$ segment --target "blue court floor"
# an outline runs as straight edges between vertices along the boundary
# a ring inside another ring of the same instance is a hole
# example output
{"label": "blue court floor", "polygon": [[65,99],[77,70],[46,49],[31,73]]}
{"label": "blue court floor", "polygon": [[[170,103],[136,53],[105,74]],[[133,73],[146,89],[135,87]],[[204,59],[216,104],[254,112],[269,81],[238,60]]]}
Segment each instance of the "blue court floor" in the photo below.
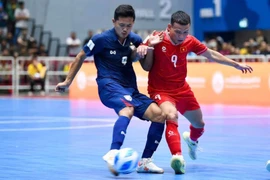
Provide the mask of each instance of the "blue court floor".
{"label": "blue court floor", "polygon": [[[106,108],[99,102],[78,100],[58,99],[0,98],[0,180],[101,180],[108,179],[135,180],[139,179],[146,180],[270,180],[270,173],[265,169],[266,161],[270,159],[270,107],[209,105],[202,105],[206,124],[205,133],[200,139],[200,145],[203,151],[198,153],[198,158],[195,162],[189,158],[186,143],[182,140],[183,154],[187,164],[185,175],[175,175],[170,166],[170,153],[164,137],[154,157],[154,162],[165,170],[165,174],[140,174],[134,173],[115,177],[110,174],[102,157],[109,149],[111,140],[112,127],[116,117],[114,111]],[[132,147],[141,154],[145,144],[147,132],[150,123],[133,118],[128,130],[125,142],[123,147]],[[181,133],[189,129],[189,122],[180,116],[179,129]]]}

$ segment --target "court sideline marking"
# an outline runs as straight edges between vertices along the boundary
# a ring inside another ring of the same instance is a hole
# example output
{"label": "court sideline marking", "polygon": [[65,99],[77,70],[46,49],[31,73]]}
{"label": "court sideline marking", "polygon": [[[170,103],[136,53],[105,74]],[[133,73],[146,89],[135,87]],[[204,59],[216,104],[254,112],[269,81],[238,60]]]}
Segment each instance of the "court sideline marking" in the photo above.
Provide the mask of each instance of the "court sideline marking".
{"label": "court sideline marking", "polygon": [[[114,118],[91,118],[69,117],[54,117],[50,116],[46,117],[42,116],[0,116],[0,125],[3,124],[15,124],[36,123],[46,123],[67,122],[103,122],[107,124],[88,125],[80,126],[65,126],[55,127],[33,128],[0,128],[0,132],[5,132],[24,131],[39,131],[60,130],[64,130],[81,129],[100,128],[111,127],[113,126],[116,119]],[[264,118],[269,118],[270,114],[268,115],[244,115],[214,116],[204,116],[204,119],[238,119],[255,118],[259,119]],[[12,120],[7,120],[7,119],[11,119]],[[26,119],[31,119],[29,120]]]}

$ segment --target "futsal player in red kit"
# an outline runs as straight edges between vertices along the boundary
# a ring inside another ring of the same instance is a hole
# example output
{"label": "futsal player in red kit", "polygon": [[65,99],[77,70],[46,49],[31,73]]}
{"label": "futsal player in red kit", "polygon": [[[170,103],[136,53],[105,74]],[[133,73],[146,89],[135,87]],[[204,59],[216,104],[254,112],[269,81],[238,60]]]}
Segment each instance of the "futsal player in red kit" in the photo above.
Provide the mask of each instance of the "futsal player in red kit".
{"label": "futsal player in red kit", "polygon": [[[245,73],[254,71],[250,66],[236,62],[222,55],[216,51],[209,49],[192,35],[189,35],[189,31],[191,22],[189,15],[182,11],[178,11],[171,15],[171,21],[164,32],[157,32],[153,33],[145,40],[147,45],[155,48],[151,51],[147,51],[143,44],[137,48],[137,52],[140,57],[144,57],[144,61],[142,63],[144,70],[149,71],[148,90],[150,97],[155,100],[166,115],[166,140],[172,155],[171,166],[174,170],[176,174],[185,174],[185,162],[182,155],[181,146],[180,135],[178,131],[178,110],[190,123],[190,132],[184,132],[183,137],[189,148],[189,155],[192,160],[197,159],[196,151],[198,146],[198,140],[203,134],[205,125],[199,103],[197,101],[189,85],[186,81],[187,71],[187,61],[186,57],[189,52],[193,52],[197,54],[205,57],[211,61],[226,65],[231,66]],[[204,69],[200,69],[200,71],[204,71]]]}

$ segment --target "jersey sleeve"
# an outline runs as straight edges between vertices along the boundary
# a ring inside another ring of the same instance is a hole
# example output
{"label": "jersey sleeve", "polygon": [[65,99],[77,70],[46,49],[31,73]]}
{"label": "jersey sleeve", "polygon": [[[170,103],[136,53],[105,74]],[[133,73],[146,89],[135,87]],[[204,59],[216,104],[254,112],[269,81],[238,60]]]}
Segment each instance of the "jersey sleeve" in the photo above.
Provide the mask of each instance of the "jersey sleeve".
{"label": "jersey sleeve", "polygon": [[196,38],[192,36],[192,47],[191,51],[197,54],[198,55],[199,55],[206,51],[207,49],[206,45],[205,45],[202,43]]}
{"label": "jersey sleeve", "polygon": [[101,52],[104,47],[104,40],[103,40],[104,38],[99,34],[94,36],[93,35],[92,39],[89,40],[87,44],[84,45],[83,49],[87,57],[88,56],[92,56],[100,52]]}
{"label": "jersey sleeve", "polygon": [[142,42],[142,38],[138,35],[134,33],[130,34],[132,35],[132,40],[131,40],[133,45],[137,48]]}

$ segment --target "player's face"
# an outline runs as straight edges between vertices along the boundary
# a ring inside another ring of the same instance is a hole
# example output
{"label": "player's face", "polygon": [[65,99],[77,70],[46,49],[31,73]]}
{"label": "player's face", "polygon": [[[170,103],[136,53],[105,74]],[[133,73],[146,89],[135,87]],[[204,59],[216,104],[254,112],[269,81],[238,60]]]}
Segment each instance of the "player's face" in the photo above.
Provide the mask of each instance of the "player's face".
{"label": "player's face", "polygon": [[134,23],[134,19],[131,17],[119,17],[119,19],[117,20],[113,19],[114,27],[116,32],[119,37],[119,38],[124,39],[127,37],[132,29]]}
{"label": "player's face", "polygon": [[191,24],[185,25],[181,25],[177,23],[172,24],[174,25],[169,24],[168,27],[168,29],[169,35],[172,41],[176,44],[177,44],[177,45],[182,43],[186,38],[189,33],[190,25]]}

